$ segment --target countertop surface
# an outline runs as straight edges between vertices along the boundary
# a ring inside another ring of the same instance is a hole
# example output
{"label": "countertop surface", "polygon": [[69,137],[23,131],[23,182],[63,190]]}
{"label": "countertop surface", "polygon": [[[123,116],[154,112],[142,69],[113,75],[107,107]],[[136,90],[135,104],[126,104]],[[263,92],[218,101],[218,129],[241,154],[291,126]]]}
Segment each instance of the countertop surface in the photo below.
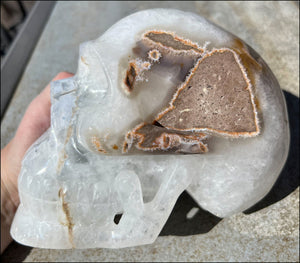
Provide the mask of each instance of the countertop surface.
{"label": "countertop surface", "polygon": [[218,218],[200,208],[194,217],[189,220],[186,216],[191,209],[198,206],[186,192],[180,196],[166,224],[157,240],[151,245],[120,249],[53,250],[26,247],[13,242],[2,255],[3,262],[27,262],[110,261],[249,261],[264,261],[299,262],[299,64],[299,5],[294,2],[192,2],[180,1],[172,2],[164,1],[153,2],[149,1],[143,2],[79,2],[61,2],[57,3],[29,61],[1,124],[1,147],[5,146],[13,136],[29,103],[60,70],[76,73],[79,45],[83,42],[97,38],[118,20],[136,11],[156,7],[174,8],[199,14],[244,40],[260,54],[273,71],[279,82],[287,101],[291,131],[291,147],[287,162],[278,180],[270,192],[263,200],[247,211],[225,219]]}

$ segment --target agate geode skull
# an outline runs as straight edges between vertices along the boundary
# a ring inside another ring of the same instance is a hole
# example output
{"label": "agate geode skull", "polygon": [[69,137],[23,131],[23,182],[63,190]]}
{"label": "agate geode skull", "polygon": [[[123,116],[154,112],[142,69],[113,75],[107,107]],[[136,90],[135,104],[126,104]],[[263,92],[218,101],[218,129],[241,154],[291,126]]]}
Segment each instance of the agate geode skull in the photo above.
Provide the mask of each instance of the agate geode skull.
{"label": "agate geode skull", "polygon": [[[236,37],[194,14],[168,9],[155,9],[138,12],[125,18],[114,25],[99,38],[81,45],[77,72],[74,77],[51,83],[51,127],[29,150],[24,159],[19,180],[19,190],[21,202],[12,226],[11,233],[15,240],[26,245],[47,248],[81,248],[104,247],[114,248],[148,244],[155,240],[163,227],[179,195],[186,189],[201,207],[220,217],[225,217],[249,208],[264,196],[270,189],[278,176],[287,156],[289,141],[289,131],[285,103],[278,83],[268,67],[256,52]],[[118,215],[122,217],[118,223],[113,220]]]}

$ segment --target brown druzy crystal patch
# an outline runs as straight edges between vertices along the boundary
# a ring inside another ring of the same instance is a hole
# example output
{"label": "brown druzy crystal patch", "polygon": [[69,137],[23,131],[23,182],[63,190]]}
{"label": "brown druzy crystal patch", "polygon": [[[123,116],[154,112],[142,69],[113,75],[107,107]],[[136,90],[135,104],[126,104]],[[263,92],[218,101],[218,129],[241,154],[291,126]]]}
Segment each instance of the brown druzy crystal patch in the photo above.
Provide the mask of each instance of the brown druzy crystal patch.
{"label": "brown druzy crystal patch", "polygon": [[198,45],[188,40],[179,37],[172,33],[168,32],[161,31],[157,31],[153,30],[155,31],[150,31],[144,34],[144,37],[148,39],[165,47],[170,48],[177,51],[185,51],[192,50],[198,53],[202,53],[204,51],[198,47]]}
{"label": "brown druzy crystal patch", "polygon": [[253,136],[258,134],[259,130],[254,101],[250,83],[237,59],[237,57],[234,52],[228,49],[219,49],[211,52],[198,61],[187,81],[178,90],[174,96],[169,108],[159,114],[156,120],[164,126],[170,129],[181,130],[190,130],[209,131],[233,137],[244,136]]}
{"label": "brown druzy crystal patch", "polygon": [[137,67],[135,63],[131,62],[129,65],[129,69],[127,70],[126,75],[124,82],[127,90],[125,91],[130,92],[134,89],[133,88],[136,80],[138,69],[137,71]]}
{"label": "brown druzy crystal patch", "polygon": [[[208,151],[207,146],[203,142],[208,136],[202,133],[192,132],[187,132],[173,131],[157,125],[143,123],[137,126],[133,131],[129,132],[126,136],[127,140],[125,143],[129,143],[135,146],[137,149],[145,151],[165,151],[177,153],[204,153]],[[123,149],[127,152],[127,150]]]}

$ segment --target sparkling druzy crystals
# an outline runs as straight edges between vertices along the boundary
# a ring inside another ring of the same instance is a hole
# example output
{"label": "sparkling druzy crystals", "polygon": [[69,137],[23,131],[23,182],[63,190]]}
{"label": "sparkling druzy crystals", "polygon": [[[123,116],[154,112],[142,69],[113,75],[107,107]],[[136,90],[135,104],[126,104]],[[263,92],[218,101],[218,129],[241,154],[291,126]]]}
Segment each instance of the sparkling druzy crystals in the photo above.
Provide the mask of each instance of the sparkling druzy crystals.
{"label": "sparkling druzy crystals", "polygon": [[[224,217],[244,210],[258,201],[270,190],[284,164],[289,144],[289,134],[285,103],[277,81],[268,67],[255,51],[240,40],[195,14],[168,9],[154,9],[136,13],[121,20],[113,26],[98,39],[81,44],[77,75],[72,78],[52,83],[51,92],[52,105],[51,114],[51,127],[29,150],[24,159],[19,180],[20,203],[10,234],[19,242],[31,246],[50,248],[81,248],[104,247],[114,248],[146,244],[154,241],[165,223],[180,193],[186,189],[201,207],[220,217]],[[122,214],[119,222],[113,219]]]}

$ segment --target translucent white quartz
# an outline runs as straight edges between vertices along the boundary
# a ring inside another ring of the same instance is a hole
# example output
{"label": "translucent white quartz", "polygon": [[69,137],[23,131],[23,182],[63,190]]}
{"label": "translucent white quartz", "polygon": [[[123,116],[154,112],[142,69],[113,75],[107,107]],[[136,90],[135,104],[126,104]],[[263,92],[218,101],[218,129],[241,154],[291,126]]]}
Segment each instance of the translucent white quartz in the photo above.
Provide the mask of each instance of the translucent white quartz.
{"label": "translucent white quartz", "polygon": [[[105,138],[105,143],[112,145],[121,141],[126,131],[131,129],[153,110],[165,91],[156,89],[155,81],[164,84],[167,88],[176,69],[161,74],[147,84],[153,86],[153,92],[145,89],[145,94],[134,99],[125,95],[121,87],[123,72],[127,69],[129,56],[143,32],[156,29],[174,32],[181,37],[189,39],[209,51],[215,48],[231,48],[236,37],[194,14],[170,9],[153,9],[135,13],[119,21],[96,40],[81,44],[77,72],[74,77],[51,83],[51,126],[46,133],[39,138],[28,151],[23,161],[19,182],[20,204],[11,229],[11,234],[16,241],[29,246],[47,248],[92,248],[97,247],[118,248],[152,243],[157,237],[165,223],[179,195],[186,189],[201,207],[220,217],[225,217],[247,209],[267,194],[276,180],[286,160],[289,144],[289,129],[285,102],[277,80],[262,59],[249,47],[250,53],[263,68],[253,75],[261,112],[261,133],[256,137],[231,139],[213,136],[208,141],[209,152],[204,154],[183,155],[177,154],[102,154],[91,148],[87,138],[96,135]],[[114,218],[116,214],[123,214],[117,225]]]}

